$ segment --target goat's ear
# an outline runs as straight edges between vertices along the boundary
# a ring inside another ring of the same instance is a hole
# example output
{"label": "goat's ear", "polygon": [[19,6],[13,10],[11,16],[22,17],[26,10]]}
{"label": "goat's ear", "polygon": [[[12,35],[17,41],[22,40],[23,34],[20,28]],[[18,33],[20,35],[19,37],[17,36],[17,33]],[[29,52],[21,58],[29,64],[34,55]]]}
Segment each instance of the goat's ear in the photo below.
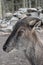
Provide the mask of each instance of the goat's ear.
{"label": "goat's ear", "polygon": [[29,23],[30,26],[34,26],[34,25],[36,22],[36,20],[31,20]]}

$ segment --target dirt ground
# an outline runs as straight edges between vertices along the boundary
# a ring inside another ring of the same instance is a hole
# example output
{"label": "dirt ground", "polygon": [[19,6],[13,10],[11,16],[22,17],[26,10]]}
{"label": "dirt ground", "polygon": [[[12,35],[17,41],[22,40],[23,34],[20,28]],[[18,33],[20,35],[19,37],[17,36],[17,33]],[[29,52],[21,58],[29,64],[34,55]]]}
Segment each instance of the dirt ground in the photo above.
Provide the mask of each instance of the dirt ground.
{"label": "dirt ground", "polygon": [[5,35],[0,35],[0,65],[5,65],[7,58],[8,54],[3,51],[3,49],[2,49],[4,44],[6,40],[9,35],[3,36]]}

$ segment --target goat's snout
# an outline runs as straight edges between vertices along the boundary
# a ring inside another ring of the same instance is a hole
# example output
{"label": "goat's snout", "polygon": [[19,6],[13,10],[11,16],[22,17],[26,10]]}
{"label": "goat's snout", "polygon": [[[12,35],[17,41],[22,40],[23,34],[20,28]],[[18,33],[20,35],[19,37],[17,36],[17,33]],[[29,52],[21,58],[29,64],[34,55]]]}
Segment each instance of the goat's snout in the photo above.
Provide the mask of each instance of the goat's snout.
{"label": "goat's snout", "polygon": [[7,47],[5,46],[3,46],[3,51],[6,51]]}

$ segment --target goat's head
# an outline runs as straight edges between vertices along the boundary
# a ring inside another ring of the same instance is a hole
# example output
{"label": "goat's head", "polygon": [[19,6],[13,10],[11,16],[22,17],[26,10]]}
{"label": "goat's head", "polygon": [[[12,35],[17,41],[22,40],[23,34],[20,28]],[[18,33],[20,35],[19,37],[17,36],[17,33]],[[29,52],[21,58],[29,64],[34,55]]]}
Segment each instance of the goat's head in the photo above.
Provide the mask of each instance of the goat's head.
{"label": "goat's head", "polygon": [[[32,35],[32,28],[33,28],[34,24],[38,21],[40,21],[40,20],[33,18],[29,17],[31,18],[28,17],[23,19],[19,22],[18,21],[14,27],[14,29],[11,34],[8,38],[6,42],[3,47],[3,50],[7,52],[11,51],[13,48],[22,49],[20,50],[25,50],[30,42],[31,44],[32,42],[32,38],[33,40]],[[32,24],[34,22],[33,26]],[[31,25],[32,27],[31,29]]]}

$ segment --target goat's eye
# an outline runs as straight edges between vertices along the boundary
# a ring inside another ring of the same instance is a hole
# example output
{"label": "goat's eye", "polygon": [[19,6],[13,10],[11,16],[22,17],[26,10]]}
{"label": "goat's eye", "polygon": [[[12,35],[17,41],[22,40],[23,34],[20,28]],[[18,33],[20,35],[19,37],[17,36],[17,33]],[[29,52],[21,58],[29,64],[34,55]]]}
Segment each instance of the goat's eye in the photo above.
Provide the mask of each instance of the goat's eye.
{"label": "goat's eye", "polygon": [[22,35],[23,31],[22,29],[20,32],[19,30],[17,37],[18,35],[18,37]]}
{"label": "goat's eye", "polygon": [[18,31],[16,39],[17,39],[23,35],[21,34],[23,34],[25,29],[20,29],[22,30]]}

